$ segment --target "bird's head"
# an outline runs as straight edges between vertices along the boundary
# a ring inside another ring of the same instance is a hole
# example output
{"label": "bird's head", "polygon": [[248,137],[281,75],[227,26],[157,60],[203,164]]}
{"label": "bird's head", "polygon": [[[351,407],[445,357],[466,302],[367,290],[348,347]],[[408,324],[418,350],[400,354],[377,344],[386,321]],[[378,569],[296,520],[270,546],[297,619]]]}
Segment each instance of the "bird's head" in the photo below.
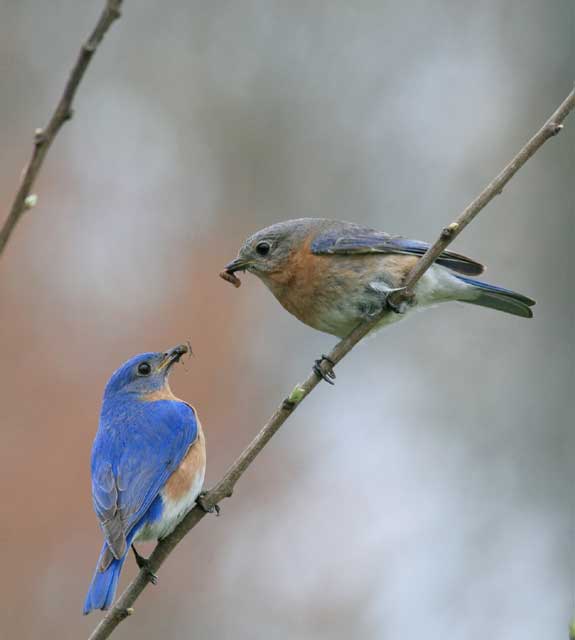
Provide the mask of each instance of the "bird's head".
{"label": "bird's head", "polygon": [[302,218],[278,223],[265,228],[250,236],[243,244],[236,258],[225,266],[225,273],[232,274],[239,271],[249,271],[261,277],[283,270],[291,254],[300,249],[305,241],[316,228],[324,221],[320,219],[310,218]]}
{"label": "bird's head", "polygon": [[119,394],[134,394],[138,396],[148,396],[152,394],[158,394],[158,398],[164,390],[169,392],[168,377],[173,364],[179,361],[182,356],[190,350],[186,344],[181,344],[165,352],[153,352],[140,354],[127,361],[116,370],[107,383],[104,395],[104,400],[115,397]]}

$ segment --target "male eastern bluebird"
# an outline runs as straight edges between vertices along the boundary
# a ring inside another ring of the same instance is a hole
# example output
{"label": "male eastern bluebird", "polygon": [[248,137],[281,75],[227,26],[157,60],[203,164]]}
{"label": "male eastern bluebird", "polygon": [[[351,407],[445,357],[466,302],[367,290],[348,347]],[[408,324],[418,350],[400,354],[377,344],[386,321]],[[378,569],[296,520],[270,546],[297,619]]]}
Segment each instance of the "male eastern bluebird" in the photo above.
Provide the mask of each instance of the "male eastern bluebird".
{"label": "male eastern bluebird", "polygon": [[189,350],[184,344],[163,353],[145,353],[128,360],[112,375],[105,388],[99,426],[92,448],[91,467],[93,504],[105,539],[84,605],[84,615],[95,609],[107,609],[114,599],[120,572],[131,545],[140,568],[147,568],[147,560],[138,554],[133,544],[137,540],[161,539],[170,533],[192,507],[202,488],[206,463],[205,442],[200,422],[193,407],[173,395],[168,382],[170,368]]}
{"label": "male eastern bluebird", "polygon": [[[343,338],[362,321],[380,313],[388,303],[388,295],[401,287],[407,275],[428,247],[427,243],[392,235],[352,223],[325,219],[303,218],[274,224],[257,232],[244,242],[237,257],[225,267],[222,277],[240,286],[234,272],[247,270],[258,276],[286,310],[311,327]],[[445,251],[426,272],[415,286],[413,302],[399,311],[456,300],[490,308],[527,318],[533,317],[530,307],[536,303],[524,295],[468,277],[481,274],[484,269],[482,265],[462,255]],[[400,313],[386,315],[380,326],[390,323],[402,317]]]}

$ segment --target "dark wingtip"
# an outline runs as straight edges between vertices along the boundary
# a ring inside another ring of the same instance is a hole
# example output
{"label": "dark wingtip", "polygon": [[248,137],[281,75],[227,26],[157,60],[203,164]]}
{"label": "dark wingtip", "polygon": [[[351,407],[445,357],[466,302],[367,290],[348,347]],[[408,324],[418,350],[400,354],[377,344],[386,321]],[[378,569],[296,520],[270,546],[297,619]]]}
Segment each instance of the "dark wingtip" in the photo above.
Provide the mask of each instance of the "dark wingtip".
{"label": "dark wingtip", "polygon": [[468,262],[460,262],[457,268],[461,271],[474,276],[483,274],[485,270],[485,266],[479,263],[474,262],[470,261]]}
{"label": "dark wingtip", "polygon": [[475,261],[460,255],[447,252],[439,257],[436,262],[441,265],[465,275],[474,276],[481,275],[485,270],[485,266]]}

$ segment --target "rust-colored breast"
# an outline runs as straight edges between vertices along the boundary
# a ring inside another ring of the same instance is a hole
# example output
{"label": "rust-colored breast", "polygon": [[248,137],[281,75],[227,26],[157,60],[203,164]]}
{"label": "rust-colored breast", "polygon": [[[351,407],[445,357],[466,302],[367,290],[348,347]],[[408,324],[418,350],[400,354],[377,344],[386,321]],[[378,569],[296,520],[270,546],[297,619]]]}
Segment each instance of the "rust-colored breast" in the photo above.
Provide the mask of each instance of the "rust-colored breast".
{"label": "rust-colored breast", "polygon": [[305,323],[313,325],[313,321],[316,311],[315,306],[322,294],[324,275],[324,271],[326,267],[325,256],[316,256],[310,251],[310,246],[313,239],[313,234],[302,244],[300,248],[292,253],[280,271],[266,275],[265,281],[272,292],[285,309]]}
{"label": "rust-colored breast", "polygon": [[190,446],[179,467],[175,470],[167,481],[164,488],[163,493],[165,497],[171,500],[178,501],[188,494],[197,481],[199,473],[203,477],[206,464],[206,457],[205,440],[202,428],[197,416],[198,434],[194,443]]}

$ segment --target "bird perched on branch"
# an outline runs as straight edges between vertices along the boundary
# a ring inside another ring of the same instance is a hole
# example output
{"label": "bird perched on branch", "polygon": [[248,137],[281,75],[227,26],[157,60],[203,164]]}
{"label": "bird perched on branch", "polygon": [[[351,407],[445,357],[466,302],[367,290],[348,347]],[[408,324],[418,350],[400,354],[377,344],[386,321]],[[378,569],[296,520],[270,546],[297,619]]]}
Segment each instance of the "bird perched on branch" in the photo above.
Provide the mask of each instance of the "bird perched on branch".
{"label": "bird perched on branch", "polygon": [[161,539],[170,533],[192,507],[203,486],[206,460],[204,435],[194,407],[175,397],[170,388],[168,378],[171,368],[188,350],[187,345],[180,345],[164,353],[143,353],[125,362],[108,381],[104,394],[99,427],[93,444],[91,463],[93,505],[105,539],[84,605],[84,615],[95,609],[107,609],[114,599],[120,573],[131,545],[139,568],[148,569],[151,582],[156,582],[146,559],[140,556],[133,545],[135,541]]}
{"label": "bird perched on branch", "polygon": [[[244,242],[237,257],[225,267],[222,277],[239,287],[239,281],[234,274],[240,271],[248,271],[258,276],[287,311],[309,326],[341,338],[350,333],[361,321],[370,319],[381,313],[390,303],[389,294],[400,289],[412,268],[429,247],[427,243],[392,235],[352,223],[326,219],[302,218],[274,224],[257,232]],[[530,307],[536,303],[526,296],[471,278],[482,273],[485,267],[470,258],[451,252],[443,252],[416,284],[412,301],[397,308],[391,305],[394,313],[386,314],[379,326],[401,319],[406,311],[448,301],[458,301],[486,307],[527,318],[533,317]]]}

